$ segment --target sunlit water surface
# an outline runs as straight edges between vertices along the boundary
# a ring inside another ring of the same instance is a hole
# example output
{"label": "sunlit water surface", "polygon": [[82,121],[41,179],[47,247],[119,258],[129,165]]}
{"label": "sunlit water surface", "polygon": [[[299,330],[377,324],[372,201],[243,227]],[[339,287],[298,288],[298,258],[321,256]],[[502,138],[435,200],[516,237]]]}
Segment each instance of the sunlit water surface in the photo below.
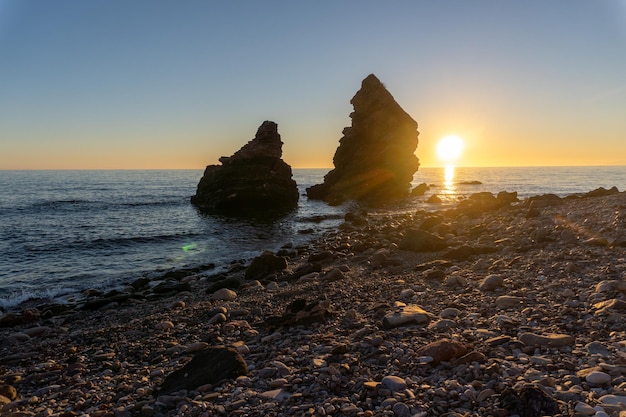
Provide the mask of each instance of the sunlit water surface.
{"label": "sunlit water surface", "polygon": [[[0,171],[0,306],[9,307],[32,297],[50,297],[64,299],[86,288],[107,289],[127,283],[142,276],[151,276],[172,268],[184,268],[215,263],[218,268],[235,260],[248,260],[264,250],[276,250],[286,243],[302,245],[340,224],[348,207],[334,207],[318,201],[309,201],[304,195],[304,188],[321,182],[327,169],[309,170],[301,169],[293,171],[302,196],[297,210],[279,220],[271,222],[248,221],[202,214],[188,202],[203,172],[198,170],[134,171]],[[414,210],[418,208],[434,209],[424,201],[433,193],[440,195],[445,205],[476,192],[517,191],[521,198],[544,193],[563,195],[588,191],[600,186],[626,188],[626,167],[591,167],[549,168],[422,168],[415,176],[414,185],[424,182],[433,186],[424,197],[413,197],[379,209],[386,212]]]}

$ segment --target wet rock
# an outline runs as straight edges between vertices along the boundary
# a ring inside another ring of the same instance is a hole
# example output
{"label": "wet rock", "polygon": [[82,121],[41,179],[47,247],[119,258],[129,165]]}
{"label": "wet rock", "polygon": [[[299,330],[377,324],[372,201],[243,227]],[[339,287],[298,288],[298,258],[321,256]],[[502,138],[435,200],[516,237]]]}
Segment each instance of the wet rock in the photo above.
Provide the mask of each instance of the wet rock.
{"label": "wet rock", "polygon": [[220,381],[225,380],[233,379],[239,376],[247,375],[248,371],[246,363],[236,349],[229,347],[213,347],[196,353],[190,362],[180,369],[167,376],[161,386],[159,393],[161,395],[173,393],[182,390],[193,390],[203,385],[214,384]]}
{"label": "wet rock", "polygon": [[216,280],[211,285],[206,291],[207,294],[211,294],[222,288],[227,288],[233,290],[240,288],[244,281],[244,277],[239,274],[234,275],[225,278]]}
{"label": "wet rock", "polygon": [[184,283],[174,280],[166,280],[161,282],[154,287],[152,291],[157,294],[163,294],[173,292],[177,292],[175,293],[186,291],[191,291],[191,287],[189,283]]}
{"label": "wet rock", "polygon": [[261,279],[275,272],[283,270],[287,268],[287,262],[284,257],[278,256],[271,252],[267,251],[253,259],[246,271],[245,278],[248,280]]}
{"label": "wet rock", "polygon": [[409,229],[402,238],[398,245],[400,249],[417,252],[424,252],[437,251],[443,249],[447,246],[445,239],[423,230],[417,229]]}
{"label": "wet rock", "polygon": [[466,345],[458,341],[447,339],[443,339],[428,344],[416,350],[416,354],[419,356],[428,356],[433,358],[431,365],[437,365],[442,362],[446,361],[446,362],[463,356],[468,353],[468,349]]}
{"label": "wet rock", "polygon": [[371,74],[363,80],[361,88],[351,100],[355,111],[351,114],[352,126],[344,129],[342,138],[333,159],[335,168],[326,175],[322,184],[315,185],[307,189],[307,196],[312,199],[320,199],[332,203],[338,203],[346,200],[383,201],[407,195],[413,175],[417,171],[419,163],[414,153],[418,143],[417,123],[400,107],[376,76]]}
{"label": "wet rock", "polygon": [[290,210],[297,206],[299,195],[296,184],[292,177],[291,167],[282,160],[282,142],[277,130],[277,124],[266,120],[258,129],[254,138],[231,156],[219,158],[222,165],[208,165],[197,187],[196,194],[191,198],[191,202],[203,211],[231,214],[246,214],[257,215],[269,212],[282,212]]}

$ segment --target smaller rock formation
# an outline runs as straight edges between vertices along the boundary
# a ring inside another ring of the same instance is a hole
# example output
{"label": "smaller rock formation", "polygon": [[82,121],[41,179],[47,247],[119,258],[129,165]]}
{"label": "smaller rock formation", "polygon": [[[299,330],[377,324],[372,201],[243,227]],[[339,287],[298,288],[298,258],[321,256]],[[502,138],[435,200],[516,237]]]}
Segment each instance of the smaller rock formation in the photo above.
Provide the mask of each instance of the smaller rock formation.
{"label": "smaller rock formation", "polygon": [[210,165],[206,167],[204,174],[198,185],[196,194],[191,198],[191,202],[203,211],[233,214],[261,214],[267,212],[283,212],[296,208],[299,196],[296,183],[293,179],[291,167],[282,160],[282,142],[277,130],[277,124],[266,120],[259,128],[255,137],[232,156],[219,158],[222,165]]}
{"label": "smaller rock formation", "polygon": [[414,175],[420,165],[414,153],[418,143],[417,123],[399,105],[375,75],[371,74],[362,81],[362,87],[351,100],[354,110],[351,114],[352,125],[344,129],[342,138],[333,159],[334,167],[324,178],[324,182],[307,188],[308,198],[323,200],[332,204],[337,204],[347,200],[357,200],[375,203],[407,195]]}

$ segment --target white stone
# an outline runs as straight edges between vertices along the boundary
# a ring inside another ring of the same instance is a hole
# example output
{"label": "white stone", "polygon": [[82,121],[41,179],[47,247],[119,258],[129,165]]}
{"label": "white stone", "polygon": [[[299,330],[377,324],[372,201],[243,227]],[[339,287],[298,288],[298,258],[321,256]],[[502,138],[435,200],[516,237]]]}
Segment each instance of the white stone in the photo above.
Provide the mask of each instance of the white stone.
{"label": "white stone", "polygon": [[413,324],[427,324],[430,320],[429,314],[419,306],[413,305],[403,307],[401,312],[397,312],[386,315],[383,319],[383,327],[388,328],[393,328]]}

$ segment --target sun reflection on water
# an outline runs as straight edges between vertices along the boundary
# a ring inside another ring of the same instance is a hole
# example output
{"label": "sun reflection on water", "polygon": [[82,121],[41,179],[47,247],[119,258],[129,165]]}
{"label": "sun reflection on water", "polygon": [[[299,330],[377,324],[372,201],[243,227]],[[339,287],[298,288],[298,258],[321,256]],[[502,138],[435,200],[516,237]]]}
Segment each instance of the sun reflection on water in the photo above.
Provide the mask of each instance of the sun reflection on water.
{"label": "sun reflection on water", "polygon": [[456,189],[454,182],[455,172],[455,165],[446,165],[444,169],[444,181],[443,185],[444,185],[442,192],[447,195],[451,195],[455,193]]}

